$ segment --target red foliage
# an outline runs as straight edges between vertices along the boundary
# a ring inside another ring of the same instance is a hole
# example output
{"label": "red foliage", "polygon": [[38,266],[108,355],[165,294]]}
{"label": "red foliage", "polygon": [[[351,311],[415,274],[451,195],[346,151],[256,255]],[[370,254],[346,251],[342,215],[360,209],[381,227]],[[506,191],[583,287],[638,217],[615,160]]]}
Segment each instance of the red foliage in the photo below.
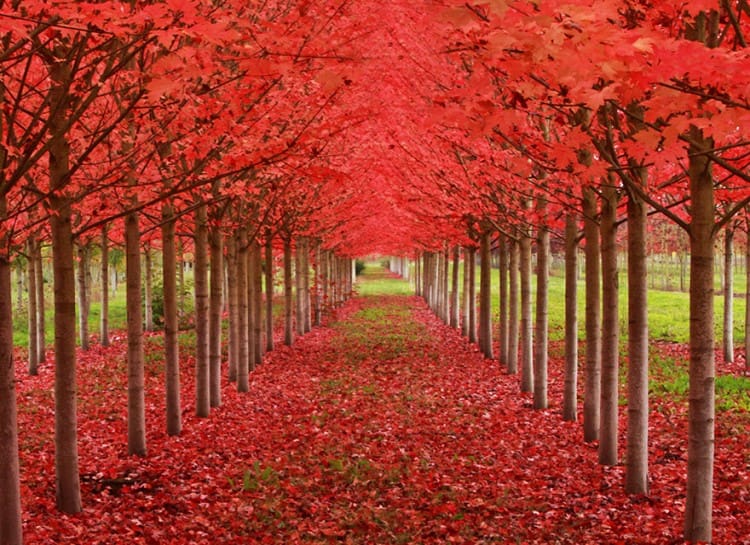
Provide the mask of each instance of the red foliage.
{"label": "red foliage", "polygon": [[[622,491],[624,467],[602,468],[597,463],[595,446],[583,444],[579,425],[561,422],[556,404],[562,384],[561,360],[551,359],[551,409],[533,412],[528,398],[518,394],[517,378],[508,375],[432,316],[417,297],[408,300],[418,326],[393,321],[393,332],[407,331],[408,346],[399,351],[373,333],[368,336],[346,335],[346,327],[318,328],[298,341],[294,349],[280,348],[252,373],[250,394],[237,394],[231,385],[224,385],[224,405],[205,420],[192,417],[192,359],[183,357],[184,433],[170,438],[162,431],[164,407],[158,335],[147,338],[148,457],[126,457],[124,342],[80,354],[80,452],[85,512],[74,517],[59,514],[54,507],[52,364],[43,365],[39,377],[27,377],[18,363],[20,430],[25,540],[33,544],[342,543],[572,543],[680,544],[686,458],[685,406],[662,403],[651,412],[651,496],[627,497]],[[716,544],[750,543],[750,524],[745,513],[750,496],[746,414],[723,418],[718,427],[714,532]],[[394,302],[354,299],[337,316],[362,332],[367,324],[357,309]]]}

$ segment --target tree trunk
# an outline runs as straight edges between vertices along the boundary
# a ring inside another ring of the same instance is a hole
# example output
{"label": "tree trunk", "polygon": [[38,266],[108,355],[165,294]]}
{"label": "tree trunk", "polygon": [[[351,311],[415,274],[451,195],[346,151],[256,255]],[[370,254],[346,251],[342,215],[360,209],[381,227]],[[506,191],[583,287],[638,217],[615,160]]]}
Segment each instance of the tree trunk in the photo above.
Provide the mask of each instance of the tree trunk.
{"label": "tree trunk", "polygon": [[[548,228],[544,225],[540,225],[537,234],[537,268],[536,313],[536,329],[534,339],[533,391],[534,392],[533,405],[534,409],[546,409],[548,405],[547,392],[548,382],[548,303],[550,236]],[[545,210],[546,204],[543,198],[540,198],[537,210],[543,218],[546,214]]]}
{"label": "tree trunk", "polygon": [[[441,282],[443,295],[442,304],[442,310],[443,320],[446,325],[450,323],[451,306],[450,287],[451,274],[450,271],[450,263],[451,255],[447,244],[442,251],[443,271],[442,269]],[[408,263],[403,266],[408,268]]]}
{"label": "tree trunk", "polygon": [[491,282],[491,232],[488,227],[481,235],[480,244],[480,303],[479,332],[480,348],[485,357],[489,359],[493,359],[492,332]]}
{"label": "tree trunk", "polygon": [[687,490],[684,531],[685,540],[712,542],[712,505],[715,407],[715,374],[713,317],[714,215],[714,193],[710,159],[705,152],[713,147],[712,139],[704,138],[700,131],[693,128],[690,133],[694,143],[689,146],[689,166],[688,171],[691,200],[690,249],[690,340],[688,432]]}
{"label": "tree trunk", "polygon": [[311,331],[311,306],[310,279],[310,269],[309,262],[310,246],[308,237],[301,239],[301,270],[302,282],[301,284],[303,297],[302,300],[303,326],[303,332],[307,333]]}
{"label": "tree trunk", "polygon": [[178,318],[182,320],[185,310],[185,271],[184,248],[178,238],[179,251],[177,274],[178,290]]}
{"label": "tree trunk", "polygon": [[248,258],[247,235],[245,230],[241,228],[237,242],[237,288],[238,306],[237,310],[238,316],[237,322],[238,332],[237,375],[237,388],[239,392],[249,392],[249,355],[248,320],[248,276],[247,272],[248,264]]}
{"label": "tree trunk", "polygon": [[304,296],[302,263],[303,245],[302,239],[297,239],[294,255],[294,273],[295,317],[296,331],[297,335],[302,335],[305,333],[304,328]]}
{"label": "tree trunk", "polygon": [[734,362],[734,331],[733,308],[734,283],[732,262],[733,264],[733,252],[734,230],[729,226],[725,229],[724,250],[724,303],[723,310],[724,314],[723,319],[723,353],[725,362],[730,363]]}
{"label": "tree trunk", "polygon": [[270,352],[274,349],[273,328],[273,297],[274,293],[273,280],[273,242],[270,232],[266,234],[265,247],[265,301],[266,305],[265,312],[266,340],[266,351]]}
{"label": "tree trunk", "polygon": [[468,309],[471,305],[470,301],[471,297],[471,264],[469,263],[473,254],[468,247],[464,247],[464,288],[462,300],[463,302],[463,319],[461,322],[461,332],[465,338],[469,338],[469,317],[472,312]]}
{"label": "tree trunk", "polygon": [[422,254],[417,254],[415,260],[415,294],[419,296],[423,296],[422,276],[421,271],[422,266],[421,264],[422,258]]}
{"label": "tree trunk", "polygon": [[[0,234],[0,506],[0,543],[7,545],[23,545],[20,490],[19,457],[15,369],[13,355],[13,338],[11,292],[11,274],[12,268],[8,249],[10,245],[5,235]],[[0,225],[6,225],[7,206],[5,193],[0,195]]]}
{"label": "tree trunk", "polygon": [[[647,285],[647,206],[632,190],[628,199],[628,372],[627,444],[625,484],[625,492],[631,494],[648,494],[648,308]],[[647,170],[642,168],[639,174],[645,187]]]}
{"label": "tree trunk", "polygon": [[589,442],[599,439],[601,376],[601,316],[600,269],[601,271],[599,232],[597,221],[597,209],[596,196],[593,189],[586,187],[583,192],[584,237],[586,242],[585,249],[585,330],[586,337],[585,354],[583,424],[584,432],[584,441]]}
{"label": "tree trunk", "polygon": [[128,453],[142,456],[146,456],[145,405],[144,376],[143,327],[142,314],[140,235],[138,213],[132,212],[125,217],[126,258],[126,297],[128,352]]}
{"label": "tree trunk", "polygon": [[477,336],[476,303],[476,280],[475,269],[476,263],[475,254],[476,250],[472,248],[468,251],[469,261],[469,271],[468,275],[469,279],[468,290],[468,308],[469,314],[468,337],[470,342],[476,343],[478,339]]}
{"label": "tree trunk", "polygon": [[85,351],[89,349],[89,339],[88,324],[89,308],[87,283],[88,255],[88,250],[86,246],[82,244],[77,244],[77,267],[76,271],[77,279],[77,288],[79,328],[79,341],[81,348]]}
{"label": "tree trunk", "polygon": [[256,322],[256,315],[255,313],[256,303],[260,294],[256,292],[256,286],[255,282],[256,270],[259,264],[255,260],[254,248],[255,241],[248,241],[247,262],[247,277],[246,281],[247,295],[247,327],[248,349],[248,369],[251,373],[258,364],[257,350],[260,340],[256,334],[259,330],[259,326]]}
{"label": "tree trunk", "polygon": [[524,227],[520,240],[520,272],[521,294],[521,392],[533,393],[533,331],[531,285],[532,275],[532,262],[531,239],[528,232],[528,228]]}
{"label": "tree trunk", "polygon": [[34,258],[36,262],[35,270],[37,278],[36,284],[37,290],[37,306],[38,314],[36,322],[37,326],[37,337],[38,345],[37,356],[40,364],[46,362],[46,326],[45,305],[44,267],[42,255],[42,246],[40,241],[36,246],[36,250]]}
{"label": "tree trunk", "polygon": [[146,331],[154,331],[153,306],[153,263],[150,245],[146,243],[144,250],[144,325]]}
{"label": "tree trunk", "polygon": [[24,309],[24,293],[25,289],[24,282],[25,278],[24,278],[22,261],[19,258],[13,261],[13,269],[15,270],[16,284],[16,312],[20,315]]}
{"label": "tree trunk", "polygon": [[516,374],[518,371],[519,339],[519,245],[516,240],[512,240],[509,250],[509,307],[508,330],[508,356],[506,364],[508,374]]}
{"label": "tree trunk", "polygon": [[209,232],[210,264],[210,276],[209,325],[209,375],[210,407],[220,407],[222,402],[221,395],[222,340],[223,277],[224,273],[222,234],[218,225],[211,225]]}
{"label": "tree trunk", "polygon": [[81,504],[77,440],[76,339],[74,252],[71,219],[71,201],[62,192],[69,179],[69,144],[66,138],[67,122],[65,106],[69,99],[67,89],[71,71],[65,62],[52,64],[49,68],[52,84],[50,92],[51,115],[49,121],[50,142],[49,147],[49,168],[51,193],[49,200],[51,209],[50,220],[53,258],[55,343],[55,440],[56,498],[58,510],[72,515],[81,511]]}
{"label": "tree trunk", "polygon": [[577,421],[578,350],[577,289],[577,219],[575,214],[569,212],[566,217],[565,232],[565,360],[563,406],[563,420],[573,422]]}
{"label": "tree trunk", "polygon": [[237,381],[240,357],[240,305],[239,284],[238,235],[231,235],[228,240],[226,245],[227,249],[227,277],[229,317],[228,331],[229,335],[229,351],[228,380],[231,382]]}
{"label": "tree trunk", "polygon": [[175,233],[176,221],[173,206],[169,203],[165,203],[162,207],[162,265],[165,365],[166,423],[167,433],[172,436],[180,434],[182,425],[181,416],[178,330],[177,285],[177,263]]}
{"label": "tree trunk", "polygon": [[452,286],[451,297],[451,309],[450,326],[458,329],[460,321],[459,276],[460,258],[460,250],[459,246],[454,246],[452,259],[453,263],[451,282]]}
{"label": "tree trunk", "polygon": [[316,239],[315,246],[315,256],[313,273],[314,277],[314,282],[313,286],[314,292],[314,303],[313,307],[314,321],[314,326],[320,326],[322,323],[322,303],[323,305],[321,283],[322,282],[321,269],[322,258],[323,254],[320,241]]}
{"label": "tree trunk", "polygon": [[508,357],[508,315],[509,311],[508,306],[508,260],[507,237],[501,233],[499,237],[499,265],[498,269],[499,279],[499,316],[498,339],[498,359],[501,364],[507,363]]}
{"label": "tree trunk", "polygon": [[28,258],[27,262],[28,284],[28,356],[28,373],[33,376],[38,374],[38,365],[39,361],[38,352],[39,343],[37,337],[38,331],[36,321],[38,317],[37,301],[36,270],[35,271],[37,262],[35,257],[37,242],[31,237],[27,243],[27,248]]}
{"label": "tree trunk", "polygon": [[[285,321],[284,344],[288,346],[292,346],[294,341],[293,318],[293,304],[294,306],[293,293],[292,264],[292,252],[291,241],[289,237],[285,237],[283,241],[284,292],[285,312]],[[336,280],[338,286],[338,277]]]}
{"label": "tree trunk", "polygon": [[262,299],[263,295],[262,286],[262,251],[260,243],[254,240],[250,248],[253,274],[250,276],[253,283],[253,292],[255,295],[253,306],[250,310],[253,314],[254,320],[254,328],[253,333],[255,340],[255,356],[254,358],[256,366],[262,363],[264,353],[263,332],[263,324]]}
{"label": "tree trunk", "polygon": [[195,360],[195,413],[197,417],[208,417],[210,413],[210,376],[209,351],[209,289],[208,266],[208,234],[207,207],[205,203],[200,203],[196,210],[194,242],[195,246],[194,279],[196,347]]}
{"label": "tree trunk", "polygon": [[100,342],[103,347],[107,347],[110,345],[109,334],[109,252],[108,225],[102,226],[101,237],[101,291],[100,334]]}
{"label": "tree trunk", "polygon": [[616,189],[609,184],[603,189],[601,215],[602,304],[602,361],[600,419],[599,463],[603,465],[616,465],[618,449],[618,428],[619,386],[618,382],[619,362],[619,338],[618,285],[616,236],[617,227],[616,220],[618,194]]}

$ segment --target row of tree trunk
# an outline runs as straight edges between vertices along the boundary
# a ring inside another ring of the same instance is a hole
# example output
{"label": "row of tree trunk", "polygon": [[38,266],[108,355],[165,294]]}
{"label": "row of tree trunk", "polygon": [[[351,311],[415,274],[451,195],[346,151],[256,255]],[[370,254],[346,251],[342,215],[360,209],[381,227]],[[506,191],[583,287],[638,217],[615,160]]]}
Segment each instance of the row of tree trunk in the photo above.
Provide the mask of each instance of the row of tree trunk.
{"label": "row of tree trunk", "polygon": [[[599,462],[604,465],[618,465],[619,346],[618,273],[617,256],[618,202],[622,193],[610,182],[597,193],[589,187],[582,194],[583,237],[585,241],[585,324],[583,406],[584,441],[598,441]],[[687,224],[691,234],[690,317],[690,374],[687,502],[684,535],[690,540],[710,540],[713,470],[714,383],[713,318],[713,254],[716,231],[710,165],[699,161],[701,146],[697,146],[690,176],[694,205],[692,223]],[[534,241],[529,227],[523,225],[499,234],[499,319],[497,356],[510,374],[520,372],[520,390],[532,394],[534,409],[547,408],[548,278],[550,247],[548,228],[538,225]],[[627,432],[625,486],[627,494],[648,494],[648,374],[647,221],[648,205],[637,190],[627,190],[628,305]],[[416,291],[443,321],[457,328],[489,358],[493,358],[490,281],[492,229],[481,224],[476,246],[464,248],[464,276],[463,297],[459,297],[459,247],[423,252],[415,264]],[[565,231],[565,372],[561,416],[573,422],[578,418],[578,339],[577,294],[578,216],[568,213]],[[731,262],[733,236],[725,235],[724,348],[725,361],[733,361],[732,322],[733,283]],[[536,246],[536,313],[532,323],[532,245]],[[477,246],[479,250],[480,280],[478,333],[474,270]],[[634,168],[635,183],[646,186],[646,168]],[[745,331],[750,331],[750,313],[748,309]]]}
{"label": "row of tree trunk", "polygon": [[[195,415],[209,417],[211,408],[220,406],[223,377],[235,383],[238,391],[248,391],[250,373],[274,347],[275,245],[270,230],[262,240],[241,228],[226,236],[209,218],[209,207],[200,203],[195,210],[193,274],[194,280],[195,374],[196,378]],[[92,276],[90,272],[90,244],[75,245],[64,213],[52,219],[62,224],[53,229],[52,264],[55,300],[55,444],[57,504],[61,512],[74,513],[81,509],[77,440],[77,406],[75,373],[76,325],[81,349],[89,348],[88,315],[92,297]],[[353,261],[323,248],[319,239],[283,237],[284,343],[291,345],[296,338],[322,322],[329,311],[343,303],[353,292]],[[126,249],[128,389],[128,453],[147,455],[145,416],[143,330],[155,327],[151,307],[154,255],[142,247],[137,213],[125,216]],[[182,430],[179,343],[180,321],[179,305],[182,270],[178,259],[177,214],[168,202],[162,208],[161,247],[165,345],[164,362],[166,406],[165,423],[168,434],[177,435]],[[3,543],[20,543],[18,490],[17,433],[15,421],[14,364],[12,356],[12,298],[0,296],[2,363],[0,382],[4,389],[0,411],[13,426],[3,426],[0,438],[0,505],[0,535]],[[41,243],[33,239],[26,244],[29,330],[28,372],[36,374],[45,357],[44,287]],[[109,345],[109,246],[106,228],[101,233],[101,291],[102,313],[100,343]],[[0,289],[11,290],[11,259],[0,256]],[[221,320],[226,309],[228,320],[225,328]],[[227,358],[221,350],[226,338]]]}

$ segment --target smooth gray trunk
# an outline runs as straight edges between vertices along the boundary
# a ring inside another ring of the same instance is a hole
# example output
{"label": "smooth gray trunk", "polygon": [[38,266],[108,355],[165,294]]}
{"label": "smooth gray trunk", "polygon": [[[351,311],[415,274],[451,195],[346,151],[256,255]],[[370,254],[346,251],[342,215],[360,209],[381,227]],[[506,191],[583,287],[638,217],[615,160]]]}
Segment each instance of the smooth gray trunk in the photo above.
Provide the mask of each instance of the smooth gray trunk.
{"label": "smooth gray trunk", "polygon": [[109,249],[108,226],[102,226],[100,248],[101,246],[101,291],[100,332],[100,342],[102,346],[106,347],[110,345],[109,334],[109,300],[110,296],[109,291]]}
{"label": "smooth gray trunk", "polygon": [[[630,192],[628,201],[628,389],[625,491],[630,494],[648,494],[648,414],[649,410],[648,387],[648,308],[647,285],[647,208],[645,204],[634,192]],[[645,186],[647,172],[644,167],[639,173]]]}
{"label": "smooth gray trunk", "polygon": [[618,451],[619,365],[619,342],[618,281],[616,236],[617,232],[616,218],[618,196],[615,187],[608,185],[603,189],[602,200],[601,221],[602,299],[602,359],[600,417],[600,433],[598,453],[599,463],[605,465],[617,465]]}
{"label": "smooth gray trunk", "polygon": [[583,419],[584,441],[589,442],[599,439],[600,413],[601,373],[601,270],[597,199],[593,189],[586,187],[583,192],[583,205],[585,249],[585,332],[586,336],[585,353]]}
{"label": "smooth gray trunk", "polygon": [[518,371],[519,353],[519,306],[520,301],[519,286],[519,263],[520,259],[519,250],[519,244],[514,240],[510,242],[509,255],[509,296],[508,339],[508,356],[506,364],[508,374],[516,374]]}
{"label": "smooth gray trunk", "polygon": [[724,247],[724,293],[723,297],[724,301],[723,310],[723,354],[725,362],[731,363],[734,362],[734,333],[733,304],[734,290],[733,265],[733,251],[734,231],[732,227],[725,228]]}
{"label": "smooth gray trunk", "polygon": [[[537,270],[535,331],[534,338],[533,393],[534,391],[533,404],[534,409],[546,409],[548,405],[547,393],[548,387],[548,305],[550,234],[548,228],[544,225],[540,225],[537,234]],[[546,204],[540,199],[538,210],[543,218]]]}
{"label": "smooth gray trunk", "polygon": [[531,238],[528,232],[528,228],[524,227],[520,239],[520,253],[519,258],[521,293],[521,380],[520,387],[522,392],[533,393],[534,388],[533,379],[533,331],[532,308],[532,259]]}
{"label": "smooth gray trunk", "polygon": [[691,201],[690,246],[690,341],[688,427],[687,493],[684,528],[684,540],[712,542],[712,520],[715,402],[715,374],[713,310],[714,291],[713,280],[714,256],[714,230],[715,212],[713,179],[710,159],[705,152],[713,148],[713,142],[696,129],[691,129],[690,134],[694,142],[689,149],[689,166],[688,170]]}
{"label": "smooth gray trunk", "polygon": [[206,203],[200,203],[196,210],[194,239],[195,243],[194,279],[195,314],[195,329],[196,333],[195,358],[195,416],[200,417],[208,417],[210,413],[210,375],[209,352],[209,289],[208,266],[208,231],[207,208]]}
{"label": "smooth gray trunk", "polygon": [[[23,545],[20,488],[19,455],[15,369],[13,354],[13,328],[11,294],[11,276],[12,266],[8,251],[9,241],[0,233],[0,507],[0,543],[7,545]],[[7,213],[6,194],[0,194],[0,224],[5,224]]]}
{"label": "smooth gray trunk", "polygon": [[577,255],[578,251],[577,238],[577,216],[573,213],[568,213],[566,217],[565,232],[565,360],[563,406],[562,415],[564,420],[573,422],[577,420],[578,360],[578,318],[577,303],[578,299],[577,292]]}
{"label": "smooth gray trunk", "polygon": [[480,348],[485,357],[489,359],[493,359],[492,318],[491,295],[491,233],[488,228],[482,233],[480,241],[480,277],[479,334]]}
{"label": "smooth gray trunk", "polygon": [[182,423],[181,415],[178,328],[177,279],[177,262],[175,233],[176,227],[176,219],[173,207],[169,202],[162,206],[162,271],[164,326],[165,364],[166,427],[168,435],[174,436],[181,433]]}

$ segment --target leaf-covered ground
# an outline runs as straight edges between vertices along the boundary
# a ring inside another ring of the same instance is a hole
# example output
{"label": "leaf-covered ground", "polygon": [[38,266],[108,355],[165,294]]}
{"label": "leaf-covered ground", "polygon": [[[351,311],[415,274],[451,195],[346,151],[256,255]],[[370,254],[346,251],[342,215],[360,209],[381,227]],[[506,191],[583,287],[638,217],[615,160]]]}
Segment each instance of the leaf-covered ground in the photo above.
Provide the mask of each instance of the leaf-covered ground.
{"label": "leaf-covered ground", "polygon": [[[356,298],[338,313],[337,322],[299,339],[293,349],[279,348],[253,373],[250,393],[239,395],[228,384],[223,391],[223,404],[208,420],[192,417],[192,361],[185,357],[183,373],[184,433],[173,439],[162,432],[164,408],[159,336],[148,337],[148,457],[125,456],[125,381],[123,343],[80,355],[80,451],[84,512],[75,516],[59,515],[54,507],[52,368],[48,363],[37,377],[26,377],[19,362],[19,408],[25,541],[34,544],[336,543],[367,544],[488,543],[587,543],[658,544],[681,543],[686,441],[683,403],[664,401],[651,413],[651,496],[628,498],[622,491],[624,467],[598,467],[595,446],[582,443],[580,424],[563,423],[559,417],[560,351],[553,347],[550,410],[533,411],[528,397],[519,394],[517,377],[509,376],[433,317],[417,297]],[[715,544],[750,543],[750,486],[747,414],[723,415],[717,429]]]}

